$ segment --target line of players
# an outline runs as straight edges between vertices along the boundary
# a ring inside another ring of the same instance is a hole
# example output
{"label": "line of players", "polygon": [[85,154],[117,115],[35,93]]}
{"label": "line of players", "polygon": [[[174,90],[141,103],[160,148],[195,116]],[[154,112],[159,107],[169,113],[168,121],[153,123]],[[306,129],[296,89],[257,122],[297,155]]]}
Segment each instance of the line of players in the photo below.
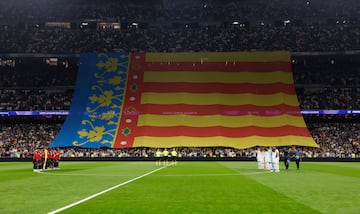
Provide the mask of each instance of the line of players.
{"label": "line of players", "polygon": [[177,165],[177,159],[178,155],[176,150],[174,147],[170,153],[166,148],[162,151],[159,149],[157,149],[156,153],[155,151],[156,165],[159,166],[161,165],[161,162],[163,162],[163,165],[169,165],[169,161],[171,161],[171,165]]}
{"label": "line of players", "polygon": [[258,165],[258,169],[262,169],[271,171],[272,172],[280,172],[279,165],[280,158],[280,154],[279,150],[275,147],[271,147],[267,148],[260,147],[257,149],[256,156]]}
{"label": "line of players", "polygon": [[59,162],[61,154],[59,150],[55,150],[55,149],[48,150],[46,146],[44,149],[38,149],[34,150],[33,161],[33,170],[36,171],[40,171],[50,169],[59,169]]}

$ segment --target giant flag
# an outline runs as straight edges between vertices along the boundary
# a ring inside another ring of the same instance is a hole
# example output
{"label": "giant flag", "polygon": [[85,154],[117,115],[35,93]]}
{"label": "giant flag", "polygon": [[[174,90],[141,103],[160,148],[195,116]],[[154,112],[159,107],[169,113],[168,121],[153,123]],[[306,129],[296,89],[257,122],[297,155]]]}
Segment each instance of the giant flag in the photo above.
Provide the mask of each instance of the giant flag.
{"label": "giant flag", "polygon": [[98,147],[126,148],[131,147],[222,147],[245,148],[257,146],[285,146],[292,145],[318,147],[311,136],[301,115],[294,85],[290,61],[290,53],[283,51],[273,52],[237,52],[215,53],[128,53],[99,54],[91,53],[81,54],[77,83],[69,115],[58,135],[52,143],[50,147],[60,147],[75,146],[91,148]]}

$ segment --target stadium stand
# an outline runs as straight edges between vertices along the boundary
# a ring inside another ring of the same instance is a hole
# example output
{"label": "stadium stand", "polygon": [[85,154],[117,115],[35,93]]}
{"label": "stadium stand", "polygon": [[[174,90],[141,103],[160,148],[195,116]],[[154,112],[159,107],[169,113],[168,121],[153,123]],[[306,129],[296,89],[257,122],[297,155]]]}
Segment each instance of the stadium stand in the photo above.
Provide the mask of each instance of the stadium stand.
{"label": "stadium stand", "polygon": [[[353,7],[355,0],[344,1],[340,0],[284,1],[236,0],[183,1],[137,0],[117,2],[110,0],[102,0],[100,6],[96,0],[29,0],[17,1],[5,0],[0,2],[0,71],[0,111],[69,110],[77,73],[78,53],[85,52],[143,51],[150,52],[251,51],[256,50],[288,50],[294,53],[292,59],[295,85],[302,110],[358,110],[360,106],[360,90],[359,63],[360,37],[359,8]],[[0,157],[28,157],[34,149],[49,144],[59,131],[65,116],[1,116],[0,121]],[[303,155],[311,157],[349,157],[353,154],[360,158],[358,115],[305,115],[308,127],[321,149],[304,148]],[[98,157],[141,156],[154,154],[154,150],[145,148],[117,150],[105,149],[93,150],[77,148],[63,149],[64,156],[71,157],[94,156]],[[235,150],[227,148],[181,148],[182,156],[201,157],[205,155],[242,156],[253,156],[254,152],[250,150]]]}

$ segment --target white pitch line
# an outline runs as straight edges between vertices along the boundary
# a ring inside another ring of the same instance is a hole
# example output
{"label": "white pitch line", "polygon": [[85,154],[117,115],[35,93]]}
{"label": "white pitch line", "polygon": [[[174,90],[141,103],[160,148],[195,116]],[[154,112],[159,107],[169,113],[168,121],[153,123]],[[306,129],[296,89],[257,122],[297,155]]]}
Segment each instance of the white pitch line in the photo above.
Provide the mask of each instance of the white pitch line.
{"label": "white pitch line", "polygon": [[[154,176],[163,177],[209,177],[228,176],[233,176],[250,175],[263,174],[268,173],[272,173],[269,171],[262,171],[260,172],[238,173],[218,174],[172,174],[156,175]],[[85,174],[67,173],[51,173],[42,171],[37,173],[55,176],[76,176],[95,177],[129,177],[132,175],[118,174],[100,174],[102,175],[96,174]]]}
{"label": "white pitch line", "polygon": [[41,171],[37,173],[44,174],[54,176],[78,176],[95,177],[130,177],[134,175],[118,174],[86,174],[70,173],[53,173]]}
{"label": "white pitch line", "polygon": [[92,195],[83,199],[68,205],[53,211],[52,211],[47,214],[55,214],[72,207],[87,201],[92,199],[103,194],[108,192],[112,190],[125,185],[142,178],[147,176],[160,170],[165,168],[167,166],[163,166],[163,167],[156,169],[150,172],[144,174],[132,179],[114,186],[100,192]]}
{"label": "white pitch line", "polygon": [[252,175],[259,174],[272,173],[269,171],[260,171],[262,172],[257,172],[241,173],[237,173],[219,174],[171,174],[157,175],[155,176],[162,177],[212,177],[229,176],[235,176]]}

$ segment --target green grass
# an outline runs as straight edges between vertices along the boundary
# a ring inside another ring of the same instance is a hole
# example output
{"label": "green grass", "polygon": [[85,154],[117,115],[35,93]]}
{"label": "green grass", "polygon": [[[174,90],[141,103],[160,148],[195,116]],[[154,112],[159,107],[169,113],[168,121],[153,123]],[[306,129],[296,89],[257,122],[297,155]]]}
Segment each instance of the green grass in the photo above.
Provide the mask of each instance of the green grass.
{"label": "green grass", "polygon": [[[288,172],[281,168],[281,173],[270,173],[256,169],[257,164],[253,162],[179,162],[177,166],[169,166],[158,171],[67,209],[59,213],[218,213],[359,213],[360,202],[359,198],[360,182],[360,163],[325,163],[303,162],[300,170],[296,170],[293,162]],[[144,174],[160,168],[153,162],[60,162],[60,170],[43,173],[32,172],[31,163],[8,163],[0,162],[0,213],[48,213],[78,201],[109,188],[128,181]]]}

